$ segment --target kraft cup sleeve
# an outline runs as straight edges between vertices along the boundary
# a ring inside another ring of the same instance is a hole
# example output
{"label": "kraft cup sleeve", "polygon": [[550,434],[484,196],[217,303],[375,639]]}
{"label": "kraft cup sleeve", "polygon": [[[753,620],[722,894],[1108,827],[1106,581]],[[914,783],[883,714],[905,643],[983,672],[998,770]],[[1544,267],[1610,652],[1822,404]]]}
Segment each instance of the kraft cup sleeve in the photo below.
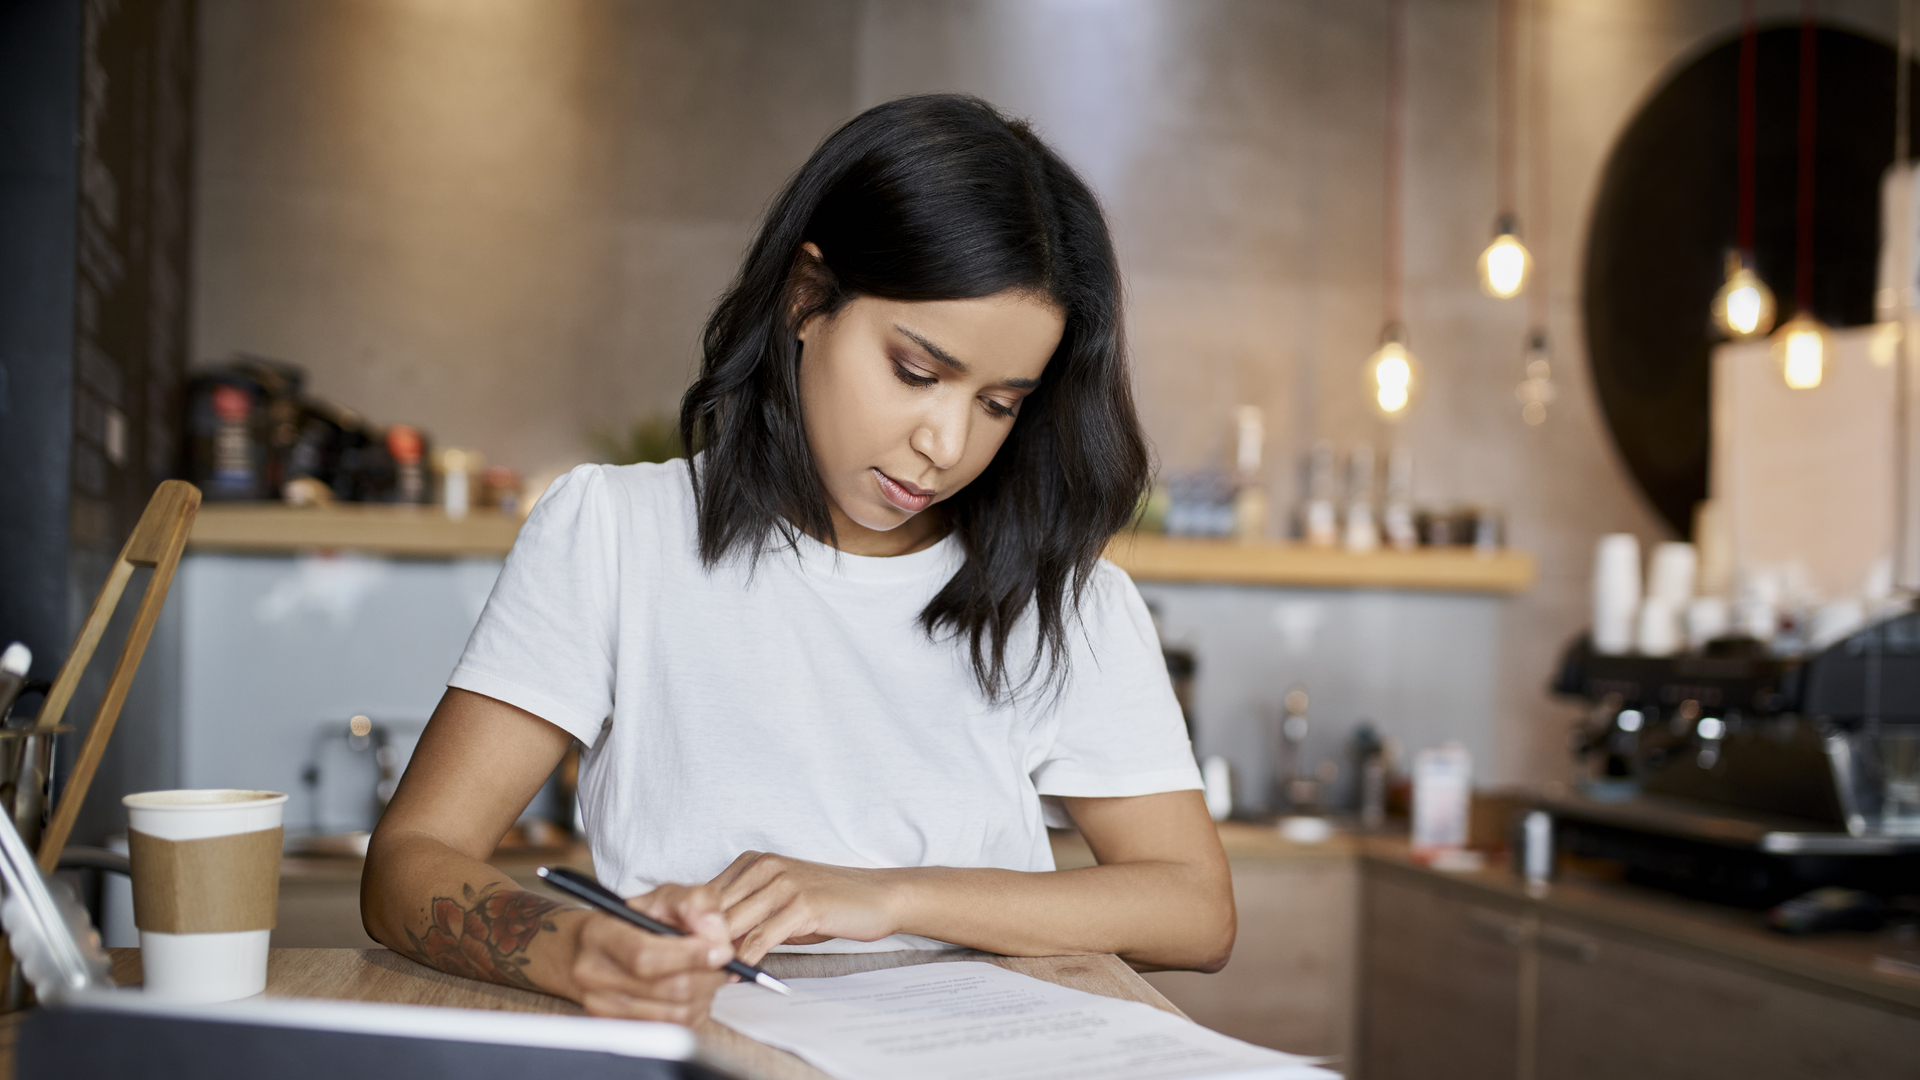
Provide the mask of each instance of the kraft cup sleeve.
{"label": "kraft cup sleeve", "polygon": [[217,933],[271,929],[275,927],[283,827],[188,841],[171,841],[130,830],[129,841],[136,926],[141,930],[174,934]]}

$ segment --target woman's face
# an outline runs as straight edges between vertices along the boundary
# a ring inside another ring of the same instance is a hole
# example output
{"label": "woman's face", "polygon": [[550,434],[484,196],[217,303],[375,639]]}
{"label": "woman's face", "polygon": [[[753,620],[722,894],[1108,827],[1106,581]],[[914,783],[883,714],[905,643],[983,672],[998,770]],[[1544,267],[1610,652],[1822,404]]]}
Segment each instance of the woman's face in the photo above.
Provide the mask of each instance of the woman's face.
{"label": "woman's face", "polygon": [[965,487],[985,469],[1008,435],[1025,397],[1035,388],[1062,335],[1065,317],[1050,301],[1030,293],[1010,291],[976,299],[906,302],[859,296],[831,316],[814,316],[801,325],[800,393],[805,430],[828,497],[840,548],[854,555],[898,555],[925,547],[941,534],[937,519],[922,512]]}

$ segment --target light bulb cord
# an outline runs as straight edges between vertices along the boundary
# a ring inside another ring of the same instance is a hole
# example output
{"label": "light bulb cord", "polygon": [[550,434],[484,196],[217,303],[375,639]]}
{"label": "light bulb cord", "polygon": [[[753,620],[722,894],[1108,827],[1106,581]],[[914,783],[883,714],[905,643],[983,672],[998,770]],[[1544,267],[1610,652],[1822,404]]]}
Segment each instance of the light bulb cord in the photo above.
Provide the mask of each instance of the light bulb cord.
{"label": "light bulb cord", "polygon": [[1744,0],[1742,37],[1739,63],[1738,148],[1739,187],[1738,192],[1737,246],[1744,260],[1752,260],[1755,240],[1757,88],[1757,24],[1754,0]]}
{"label": "light bulb cord", "polygon": [[1499,0],[1497,19],[1496,64],[1496,183],[1497,215],[1502,233],[1517,232],[1515,222],[1517,206],[1516,193],[1518,164],[1517,145],[1517,40],[1516,29],[1518,0]]}
{"label": "light bulb cord", "polygon": [[1912,53],[1911,32],[1909,22],[1911,0],[1897,0],[1897,51],[1895,109],[1894,162],[1896,166],[1906,166],[1910,155],[1910,68]]}
{"label": "light bulb cord", "polygon": [[1815,203],[1817,88],[1817,32],[1814,20],[1814,0],[1803,0],[1803,16],[1799,43],[1798,170],[1796,196],[1796,266],[1795,289],[1796,317],[1811,316],[1813,286]]}
{"label": "light bulb cord", "polygon": [[1533,84],[1530,96],[1528,149],[1530,158],[1529,197],[1529,224],[1534,266],[1534,278],[1529,301],[1532,335],[1544,341],[1549,314],[1547,281],[1550,262],[1548,243],[1550,166],[1548,138],[1550,92],[1548,55],[1547,0],[1533,0],[1531,7],[1531,79]]}
{"label": "light bulb cord", "polygon": [[1383,301],[1383,322],[1393,327],[1402,319],[1402,218],[1403,148],[1406,106],[1406,9],[1405,0],[1388,0],[1389,32],[1388,93],[1386,129],[1383,228],[1384,264]]}

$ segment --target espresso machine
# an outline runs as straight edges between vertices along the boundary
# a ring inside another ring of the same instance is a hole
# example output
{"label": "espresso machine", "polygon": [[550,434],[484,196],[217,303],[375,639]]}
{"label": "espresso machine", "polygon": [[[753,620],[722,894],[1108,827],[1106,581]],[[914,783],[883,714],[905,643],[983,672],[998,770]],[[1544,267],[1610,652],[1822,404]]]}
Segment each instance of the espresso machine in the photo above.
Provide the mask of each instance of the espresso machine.
{"label": "espresso machine", "polygon": [[1595,654],[1584,635],[1565,652],[1552,689],[1588,703],[1589,715],[1572,740],[1585,780],[1541,791],[1532,801],[1553,816],[1557,842],[1563,851],[1620,862],[1630,880],[1716,901],[1763,908],[1821,886],[1835,885],[1884,894],[1920,892],[1920,613],[1909,612],[1875,623],[1807,658],[1776,657],[1753,640],[1719,640],[1699,654],[1659,657]]}

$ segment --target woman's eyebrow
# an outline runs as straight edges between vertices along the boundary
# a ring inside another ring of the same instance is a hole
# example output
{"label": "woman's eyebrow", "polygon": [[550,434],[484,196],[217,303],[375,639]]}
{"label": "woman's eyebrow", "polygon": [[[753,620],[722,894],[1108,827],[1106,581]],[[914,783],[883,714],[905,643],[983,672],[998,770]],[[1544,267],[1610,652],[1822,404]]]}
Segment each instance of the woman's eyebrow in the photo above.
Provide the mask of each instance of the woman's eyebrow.
{"label": "woman's eyebrow", "polygon": [[934,358],[958,374],[964,375],[969,372],[968,366],[950,353],[921,335],[899,324],[895,324],[895,329],[918,344]]}
{"label": "woman's eyebrow", "polygon": [[[895,324],[894,329],[917,344],[936,360],[958,374],[963,375],[968,374],[970,370],[966,364],[950,353],[918,333],[900,324]],[[1037,379],[1016,378],[1001,379],[1003,385],[1017,389],[1034,389],[1040,384]]]}

